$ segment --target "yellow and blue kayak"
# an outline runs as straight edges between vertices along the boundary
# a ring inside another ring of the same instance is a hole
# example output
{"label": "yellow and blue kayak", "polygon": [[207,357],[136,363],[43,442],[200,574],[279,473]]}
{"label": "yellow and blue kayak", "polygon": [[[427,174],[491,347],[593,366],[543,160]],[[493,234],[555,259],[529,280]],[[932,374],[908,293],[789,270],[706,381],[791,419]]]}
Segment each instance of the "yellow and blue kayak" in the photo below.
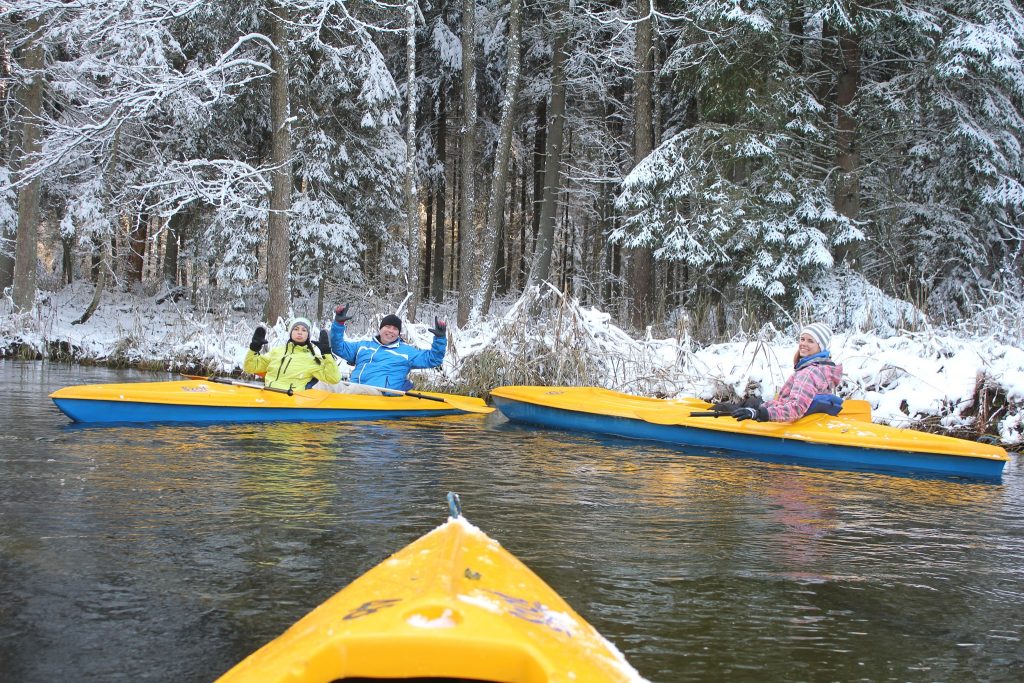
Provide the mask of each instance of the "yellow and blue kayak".
{"label": "yellow and blue kayak", "polygon": [[690,447],[750,454],[770,459],[809,463],[848,469],[867,469],[999,479],[1009,455],[999,446],[872,423],[869,403],[858,400],[846,400],[840,415],[810,414],[792,423],[738,421],[730,417],[690,416],[690,412],[707,412],[712,405],[695,397],[669,400],[635,396],[596,387],[503,386],[490,392],[494,404],[510,421],[554,428],[666,442]]}
{"label": "yellow and blue kayak", "polygon": [[373,396],[334,393],[315,389],[287,392],[229,379],[217,378],[218,382],[205,379],[174,381],[86,385],[65,387],[49,395],[58,408],[74,421],[85,423],[156,423],[191,422],[206,423],[237,422],[373,420],[389,418],[420,417],[469,413],[487,413],[493,410],[478,398],[431,392],[407,392],[394,396]]}
{"label": "yellow and blue kayak", "polygon": [[458,515],[456,496],[451,518],[360,577],[219,678],[219,683],[326,683],[343,680],[450,679],[499,683],[596,683],[644,681],[621,653],[578,614],[549,586],[496,541]]}

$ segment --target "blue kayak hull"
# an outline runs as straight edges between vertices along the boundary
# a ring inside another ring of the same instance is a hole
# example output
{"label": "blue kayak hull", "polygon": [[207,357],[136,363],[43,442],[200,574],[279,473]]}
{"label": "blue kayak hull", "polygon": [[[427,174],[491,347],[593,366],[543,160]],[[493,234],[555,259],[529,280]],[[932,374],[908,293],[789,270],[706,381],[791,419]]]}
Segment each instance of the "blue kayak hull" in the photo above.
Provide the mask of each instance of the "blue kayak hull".
{"label": "blue kayak hull", "polygon": [[180,423],[297,422],[314,422],[387,419],[462,414],[461,410],[375,410],[355,409],[250,407],[240,406],[198,406],[152,403],[58,398],[54,398],[54,404],[75,422],[112,424],[123,423]]}
{"label": "blue kayak hull", "polygon": [[510,421],[557,429],[663,442],[683,446],[732,452],[739,455],[752,455],[773,461],[794,462],[857,470],[879,470],[999,480],[1005,463],[1000,460],[904,451],[814,443],[800,440],[718,431],[680,425],[657,424],[643,420],[558,408],[510,399],[492,394],[493,403]]}

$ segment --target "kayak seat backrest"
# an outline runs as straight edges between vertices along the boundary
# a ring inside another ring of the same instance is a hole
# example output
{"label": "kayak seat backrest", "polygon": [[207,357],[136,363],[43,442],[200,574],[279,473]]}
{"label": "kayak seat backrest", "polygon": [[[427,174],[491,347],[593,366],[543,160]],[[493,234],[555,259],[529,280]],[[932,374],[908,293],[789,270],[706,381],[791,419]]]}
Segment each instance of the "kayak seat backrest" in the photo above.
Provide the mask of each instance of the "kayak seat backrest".
{"label": "kayak seat backrest", "polygon": [[838,415],[842,408],[843,404],[843,399],[833,394],[816,394],[804,416],[819,413],[824,413],[833,416]]}

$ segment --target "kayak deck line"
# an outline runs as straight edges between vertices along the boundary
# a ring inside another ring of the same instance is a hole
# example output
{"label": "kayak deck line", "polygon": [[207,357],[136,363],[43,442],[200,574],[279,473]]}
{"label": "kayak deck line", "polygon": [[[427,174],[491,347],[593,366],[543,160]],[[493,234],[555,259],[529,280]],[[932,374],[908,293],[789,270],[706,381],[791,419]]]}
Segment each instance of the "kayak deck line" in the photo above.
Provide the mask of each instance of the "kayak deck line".
{"label": "kayak deck line", "polygon": [[350,678],[397,679],[440,678],[511,683],[599,682],[642,683],[643,679],[616,648],[579,615],[554,590],[501,545],[453,510],[447,522],[419,538],[358,578],[218,679],[219,683],[323,683]]}
{"label": "kayak deck line", "polygon": [[707,411],[712,405],[696,398],[662,399],[634,396],[596,387],[558,387],[508,386],[492,390],[491,397],[498,409],[512,421],[556,428],[667,442],[680,445],[849,467],[999,478],[1008,456],[1002,447],[870,422],[870,406],[864,401],[847,400],[838,416],[819,414],[806,416],[792,423],[738,421],[731,417],[690,417],[690,412]]}
{"label": "kayak deck line", "polygon": [[66,387],[53,392],[50,397],[58,408],[74,421],[83,423],[220,422],[319,421],[386,419],[490,412],[494,410],[478,398],[420,391],[423,396],[376,396],[336,393],[315,389],[287,392],[271,391],[244,383],[228,383],[203,380],[173,381],[86,385]]}

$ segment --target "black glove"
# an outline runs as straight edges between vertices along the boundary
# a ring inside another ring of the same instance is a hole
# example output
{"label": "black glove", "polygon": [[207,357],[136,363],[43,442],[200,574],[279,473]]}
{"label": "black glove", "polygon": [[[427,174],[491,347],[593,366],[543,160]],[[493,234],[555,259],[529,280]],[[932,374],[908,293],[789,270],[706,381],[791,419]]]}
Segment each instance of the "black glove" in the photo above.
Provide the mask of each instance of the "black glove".
{"label": "black glove", "polygon": [[436,337],[446,337],[446,322],[441,320],[435,316],[435,320],[434,327],[427,329]]}
{"label": "black glove", "polygon": [[744,407],[736,409],[732,414],[732,417],[739,421],[750,419],[753,419],[759,422],[770,421],[770,416],[769,416],[766,408],[762,407],[755,408],[751,407]]}
{"label": "black glove", "polygon": [[347,313],[348,305],[340,305],[335,308],[335,317],[334,319],[337,324],[343,325],[349,320],[353,317]]}
{"label": "black glove", "polygon": [[713,412],[725,415],[732,415],[739,407],[737,404],[729,402],[722,402],[720,403],[712,403],[711,409]]}
{"label": "black glove", "polygon": [[254,353],[259,353],[264,345],[266,344],[266,329],[260,325],[255,331],[252,337],[249,347]]}
{"label": "black glove", "polygon": [[326,330],[320,330],[319,339],[315,343],[325,358],[332,353],[329,335]]}

